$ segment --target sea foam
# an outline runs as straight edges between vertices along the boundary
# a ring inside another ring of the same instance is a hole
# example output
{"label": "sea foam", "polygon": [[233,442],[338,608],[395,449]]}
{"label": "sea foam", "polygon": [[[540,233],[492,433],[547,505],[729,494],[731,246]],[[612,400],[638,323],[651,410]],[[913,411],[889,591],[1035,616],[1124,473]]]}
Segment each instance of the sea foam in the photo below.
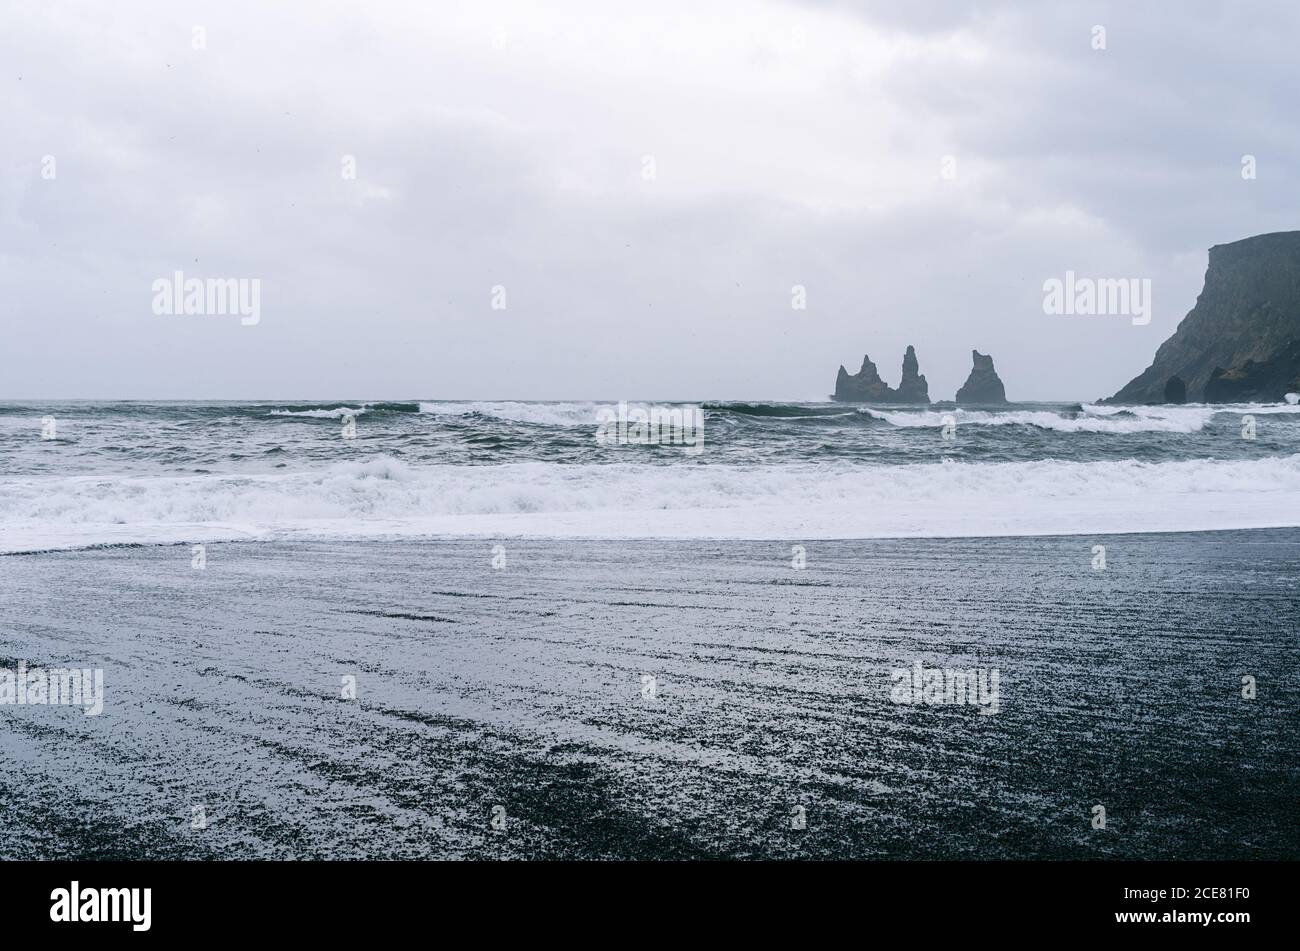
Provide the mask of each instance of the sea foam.
{"label": "sea foam", "polygon": [[537,462],[476,466],[415,466],[384,456],[284,474],[15,479],[0,483],[0,551],[26,551],[94,545],[255,538],[433,536],[439,535],[786,539],[1084,534],[1300,526],[1300,459],[1299,455],[1243,460],[970,463],[950,462],[903,465],[837,463],[736,466],[631,464],[565,465]]}

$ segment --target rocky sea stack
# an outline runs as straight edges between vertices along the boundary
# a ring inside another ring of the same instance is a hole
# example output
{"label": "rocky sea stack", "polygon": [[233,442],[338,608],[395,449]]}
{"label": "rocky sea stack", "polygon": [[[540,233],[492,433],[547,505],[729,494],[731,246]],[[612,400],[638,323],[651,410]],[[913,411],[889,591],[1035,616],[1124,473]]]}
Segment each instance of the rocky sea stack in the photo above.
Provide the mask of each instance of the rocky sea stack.
{"label": "rocky sea stack", "polygon": [[1286,393],[1300,391],[1300,232],[1280,232],[1257,236],[1210,248],[1204,286],[1196,302],[1172,336],[1159,347],[1150,366],[1106,402],[1133,404],[1175,402],[1181,382],[1184,399],[1196,402],[1281,401]]}
{"label": "rocky sea stack", "polygon": [[928,384],[924,376],[919,374],[919,364],[913,346],[909,345],[906,349],[902,365],[902,375],[899,387],[896,392],[901,402],[912,403],[929,403]]}
{"label": "rocky sea stack", "polygon": [[841,365],[838,372],[833,400],[847,402],[929,404],[928,385],[925,377],[919,373],[919,364],[913,346],[908,345],[904,356],[900,386],[896,389],[891,388],[880,376],[875,365],[868,356],[864,356],[862,366],[857,374],[851,374]]}
{"label": "rocky sea stack", "polygon": [[956,403],[964,404],[994,405],[1007,403],[1004,385],[996,373],[991,355],[984,355],[972,349],[973,368],[965,383],[956,393]]}

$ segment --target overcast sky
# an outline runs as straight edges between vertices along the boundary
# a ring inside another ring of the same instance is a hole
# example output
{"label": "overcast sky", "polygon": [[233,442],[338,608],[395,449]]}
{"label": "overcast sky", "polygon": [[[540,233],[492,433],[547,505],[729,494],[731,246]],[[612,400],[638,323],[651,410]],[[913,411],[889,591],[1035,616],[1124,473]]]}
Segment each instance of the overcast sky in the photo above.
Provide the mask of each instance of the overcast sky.
{"label": "overcast sky", "polygon": [[[1300,209],[1299,6],[1291,3],[1103,3],[597,2],[349,3],[5,0],[0,6],[0,398],[442,398],[609,399],[826,398],[841,362],[855,371],[866,351],[896,385],[904,346],[915,344],[934,399],[950,399],[969,371],[971,348],[992,353],[1011,399],[1081,399],[1108,395],[1144,368],[1200,292],[1208,246],[1296,226]],[[1042,283],[1065,274],[1152,279],[1153,320],[1044,315]],[[261,280],[261,322],[245,327],[237,316],[157,316],[151,284],[179,269],[188,277]],[[791,308],[793,285],[806,287],[807,309]],[[1242,156],[1255,155],[1257,178],[1242,178]],[[505,288],[505,310],[491,307],[496,285]]]}

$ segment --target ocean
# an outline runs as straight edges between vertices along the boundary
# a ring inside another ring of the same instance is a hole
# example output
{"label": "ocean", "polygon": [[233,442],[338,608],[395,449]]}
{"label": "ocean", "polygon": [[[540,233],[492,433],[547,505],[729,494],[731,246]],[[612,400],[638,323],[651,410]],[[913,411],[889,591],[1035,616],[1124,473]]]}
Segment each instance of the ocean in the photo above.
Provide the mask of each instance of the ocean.
{"label": "ocean", "polygon": [[[704,448],[596,442],[596,415],[611,403],[427,402],[396,403],[9,403],[0,417],[0,857],[117,859],[394,858],[449,859],[1187,859],[1300,857],[1300,408],[1284,405],[1137,407],[1029,403],[993,410],[796,403],[704,403]],[[15,702],[12,671],[92,670],[102,678],[102,709],[29,692]]]}
{"label": "ocean", "polygon": [[473,536],[723,538],[951,537],[1179,531],[1300,525],[1300,406],[1251,404],[1138,407],[1034,403],[989,410],[924,407],[869,408],[829,403],[702,402],[704,447],[696,453],[679,445],[597,442],[597,414],[612,404],[589,402],[330,402],[314,403],[0,403],[0,552],[110,544],[261,539]]}

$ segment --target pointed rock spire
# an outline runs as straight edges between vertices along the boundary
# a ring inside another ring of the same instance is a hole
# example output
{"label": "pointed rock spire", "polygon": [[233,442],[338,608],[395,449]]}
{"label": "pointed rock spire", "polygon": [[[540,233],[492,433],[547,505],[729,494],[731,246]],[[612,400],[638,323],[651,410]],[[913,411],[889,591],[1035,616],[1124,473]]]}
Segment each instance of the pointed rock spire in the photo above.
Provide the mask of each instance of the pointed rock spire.
{"label": "pointed rock spire", "polygon": [[1007,403],[1004,386],[995,370],[991,355],[984,355],[972,349],[973,368],[965,383],[956,394],[956,403],[991,405]]}
{"label": "pointed rock spire", "polygon": [[890,388],[880,376],[876,366],[867,355],[863,360],[862,366],[857,374],[848,374],[842,365],[839,370],[833,400],[848,402],[906,403],[929,403],[928,385],[924,376],[919,374],[919,367],[914,348],[909,345],[904,356],[901,383],[897,390]]}
{"label": "pointed rock spire", "polygon": [[919,365],[914,348],[910,344],[906,350],[903,361],[901,382],[897,392],[897,396],[900,402],[928,404],[930,402],[928,394],[928,384],[925,377],[919,374]]}

